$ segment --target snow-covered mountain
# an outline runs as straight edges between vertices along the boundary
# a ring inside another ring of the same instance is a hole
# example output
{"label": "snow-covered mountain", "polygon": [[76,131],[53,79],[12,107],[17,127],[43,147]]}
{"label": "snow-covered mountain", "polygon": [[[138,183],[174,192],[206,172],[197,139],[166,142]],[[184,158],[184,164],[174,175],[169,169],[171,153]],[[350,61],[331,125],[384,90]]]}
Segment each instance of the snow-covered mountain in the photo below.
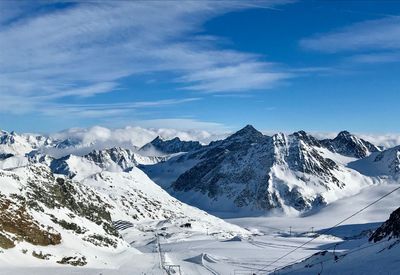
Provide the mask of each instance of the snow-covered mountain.
{"label": "snow-covered mountain", "polygon": [[57,156],[66,154],[62,152],[71,152],[69,151],[77,152],[83,148],[91,148],[92,144],[82,144],[81,140],[69,138],[65,139],[55,139],[47,136],[36,134],[20,134],[13,132],[0,131],[0,154],[11,154],[20,156],[31,153],[35,151],[53,155]]}
{"label": "snow-covered mountain", "polygon": [[197,141],[182,141],[178,136],[170,140],[165,140],[158,136],[155,139],[141,147],[139,151],[145,155],[164,155],[178,153],[183,152],[187,152],[200,149],[203,146]]}
{"label": "snow-covered mountain", "polygon": [[0,131],[0,154],[4,154],[23,155],[30,152],[35,149],[44,146],[50,145],[53,142],[49,138],[39,135],[26,134],[20,135],[13,131],[13,132]]}
{"label": "snow-covered mountain", "polygon": [[378,153],[372,154],[370,156],[360,160],[358,160],[349,164],[349,167],[353,168],[366,175],[371,176],[388,176],[396,178],[400,178],[400,145],[395,147],[391,148]]}
{"label": "snow-covered mountain", "polygon": [[357,137],[353,135],[347,131],[342,131],[333,139],[326,139],[321,141],[321,143],[330,150],[345,156],[359,158],[364,158],[372,153],[381,151],[381,149],[369,142]]}
{"label": "snow-covered mountain", "polygon": [[[208,211],[217,212],[225,212],[263,213],[275,209],[280,209],[286,212],[299,211],[306,211],[320,207],[339,198],[356,193],[364,186],[372,184],[373,180],[345,166],[348,161],[353,160],[336,152],[338,148],[326,147],[326,142],[321,142],[303,131],[287,135],[281,133],[270,136],[266,136],[249,125],[224,140],[214,142],[198,150],[172,158],[168,161],[151,166],[144,167],[145,171],[159,184],[183,201],[197,206]],[[343,147],[354,151],[354,141],[358,139],[352,137],[341,140],[343,144],[347,140],[349,144]],[[345,136],[343,132],[338,137]]]}
{"label": "snow-covered mountain", "polygon": [[[140,164],[144,164],[148,165],[169,159],[166,157],[142,156],[130,150],[117,147],[118,148],[113,148],[101,150],[95,150],[86,155],[82,156],[69,155],[58,159],[52,159],[50,162],[50,166],[53,172],[66,175],[72,178],[77,175],[83,177],[103,171],[123,172],[129,168],[135,167]],[[43,160],[43,156],[39,157],[35,156],[35,159],[39,161]]]}
{"label": "snow-covered mountain", "polygon": [[[7,260],[21,262],[21,259],[31,262],[46,260],[48,265],[64,264],[94,267],[115,267],[117,257],[123,257],[124,253],[135,251],[127,242],[147,242],[154,241],[154,231],[159,230],[171,238],[177,238],[209,234],[217,238],[231,238],[236,235],[249,235],[248,231],[224,221],[198,209],[187,205],[174,198],[148,178],[141,170],[135,167],[139,162],[148,164],[154,161],[158,161],[158,157],[142,157],[128,150],[116,148],[106,150],[96,151],[84,156],[70,155],[59,160],[37,153],[25,156],[10,156],[0,162],[4,165],[7,160],[10,167],[1,167],[0,175],[0,249]],[[122,228],[122,237],[116,228]],[[22,160],[21,164],[16,162],[17,157]]]}

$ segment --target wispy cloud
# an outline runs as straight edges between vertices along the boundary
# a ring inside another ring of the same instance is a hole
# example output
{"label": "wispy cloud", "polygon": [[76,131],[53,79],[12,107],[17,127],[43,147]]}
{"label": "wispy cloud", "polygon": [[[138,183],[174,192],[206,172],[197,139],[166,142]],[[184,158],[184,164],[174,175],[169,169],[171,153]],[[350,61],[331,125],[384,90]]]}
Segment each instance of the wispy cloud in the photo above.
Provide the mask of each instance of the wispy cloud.
{"label": "wispy cloud", "polygon": [[[201,25],[210,18],[235,10],[251,8],[251,2],[245,6],[239,1],[185,1],[185,3],[156,1],[99,1],[77,2],[60,9],[48,8],[39,13],[32,12],[39,6],[32,6],[31,1],[5,2],[1,4],[1,17],[5,18],[0,23],[0,101],[11,103],[9,107],[0,110],[6,112],[13,108],[23,111],[46,105],[53,107],[55,100],[67,97],[88,97],[103,93],[116,92],[120,87],[122,78],[150,72],[167,72],[174,75],[173,82],[179,82],[180,88],[205,92],[228,92],[245,91],[270,88],[292,75],[280,69],[274,64],[261,61],[260,57],[251,54],[217,47],[218,37],[201,36]],[[255,1],[256,6],[271,8],[286,1]],[[39,1],[36,5],[49,5],[60,2]],[[73,111],[79,107],[86,109],[85,105],[64,109]]]}
{"label": "wispy cloud", "polygon": [[107,116],[108,118],[132,113],[132,111],[138,111],[142,109],[149,108],[157,108],[182,104],[195,101],[201,100],[201,98],[185,98],[181,99],[170,99],[154,101],[145,101],[126,103],[93,104],[70,104],[50,106],[49,110],[45,111],[47,115],[52,115],[55,113],[63,113],[67,112],[76,116],[81,117],[89,117],[94,118]]}
{"label": "wispy cloud", "polygon": [[371,20],[357,23],[329,33],[320,34],[310,38],[305,38],[300,41],[301,46],[306,49],[329,53],[344,52],[358,51],[362,50],[366,51],[371,50],[391,50],[400,49],[400,16],[393,16],[375,20]]}
{"label": "wispy cloud", "polygon": [[77,117],[86,118],[111,117],[120,116],[126,114],[131,114],[132,112],[136,112],[143,109],[158,108],[168,106],[173,106],[190,102],[201,100],[201,98],[195,98],[168,99],[155,101],[143,101],[133,102],[115,103],[93,104],[45,104],[40,107],[38,102],[37,111],[45,115],[52,116],[56,115],[57,116],[67,113],[72,116]]}
{"label": "wispy cloud", "polygon": [[379,52],[377,53],[370,53],[354,55],[349,58],[350,61],[358,63],[369,64],[386,63],[399,62],[400,60],[400,52]]}
{"label": "wispy cloud", "polygon": [[224,125],[219,123],[202,121],[196,119],[188,118],[165,118],[161,119],[155,119],[136,121],[137,125],[149,128],[170,128],[180,130],[190,130],[201,129],[206,131],[210,131],[215,133],[219,133],[228,131],[228,128]]}
{"label": "wispy cloud", "polygon": [[292,77],[292,74],[285,72],[286,73],[276,71],[266,64],[258,62],[245,62],[245,63],[198,71],[185,75],[178,80],[185,83],[189,83],[186,87],[186,89],[210,92],[233,92],[242,91],[248,89],[252,90],[273,88],[279,81]]}

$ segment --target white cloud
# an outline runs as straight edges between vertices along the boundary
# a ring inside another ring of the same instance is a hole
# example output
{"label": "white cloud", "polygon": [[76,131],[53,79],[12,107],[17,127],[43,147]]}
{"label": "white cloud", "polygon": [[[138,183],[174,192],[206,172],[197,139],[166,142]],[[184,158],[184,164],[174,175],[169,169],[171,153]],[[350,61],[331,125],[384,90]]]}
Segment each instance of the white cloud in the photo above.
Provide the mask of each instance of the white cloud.
{"label": "white cloud", "polygon": [[385,147],[386,148],[390,148],[395,146],[400,145],[400,134],[364,134],[360,133],[362,134],[358,134],[358,136],[376,145]]}
{"label": "white cloud", "polygon": [[[0,70],[2,74],[0,78],[0,101],[11,102],[13,107],[23,111],[35,111],[42,108],[45,104],[54,105],[56,99],[67,97],[93,96],[100,93],[107,93],[119,89],[121,78],[151,72],[166,72],[175,74],[181,88],[210,92],[241,91],[270,88],[292,75],[278,69],[274,64],[261,61],[259,56],[237,51],[218,48],[215,43],[219,38],[200,35],[202,24],[210,18],[232,11],[248,8],[253,5],[239,2],[221,1],[185,1],[185,3],[156,1],[118,1],[103,2],[103,1],[78,2],[62,9],[48,9],[44,12],[31,14],[0,26]],[[8,5],[3,3],[1,14],[11,20],[33,5],[27,5],[28,1],[19,1],[21,9],[14,3]],[[286,1],[256,1],[257,6],[272,7]],[[40,0],[39,4],[49,4]],[[1,110],[6,113],[10,108]]]}
{"label": "white cloud", "polygon": [[99,126],[95,126],[88,128],[72,128],[62,131],[50,134],[49,136],[55,139],[62,140],[69,138],[80,141],[84,145],[96,143],[106,144],[109,146],[118,146],[127,145],[140,147],[158,136],[167,139],[178,137],[183,140],[195,140],[206,144],[213,140],[226,136],[233,131],[219,123],[211,122],[206,122],[193,119],[182,119],[172,118],[170,119],[164,119],[144,120],[135,122],[133,126],[129,126],[122,128],[110,128]]}
{"label": "white cloud", "polygon": [[299,42],[301,46],[307,49],[331,53],[345,51],[368,50],[389,50],[400,49],[400,16],[394,16],[376,20],[371,20],[357,23],[341,29],[327,33],[317,35],[313,37],[304,39]]}

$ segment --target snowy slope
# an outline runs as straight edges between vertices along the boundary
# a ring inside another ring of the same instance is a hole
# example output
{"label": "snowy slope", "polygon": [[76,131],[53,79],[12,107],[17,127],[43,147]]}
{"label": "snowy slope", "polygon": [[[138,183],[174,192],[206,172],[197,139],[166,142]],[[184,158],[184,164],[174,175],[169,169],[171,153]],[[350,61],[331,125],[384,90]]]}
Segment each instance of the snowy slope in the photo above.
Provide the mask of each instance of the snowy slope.
{"label": "snowy slope", "polygon": [[19,155],[15,155],[15,156],[10,154],[9,156],[2,158],[0,158],[0,169],[7,169],[20,167],[25,166],[29,163],[29,159],[27,157]]}
{"label": "snowy slope", "polygon": [[71,265],[100,266],[113,265],[111,258],[127,250],[129,246],[119,235],[113,226],[109,210],[106,204],[94,190],[77,182],[72,182],[62,177],[53,175],[47,166],[36,164],[8,171],[0,170],[0,203],[1,207],[0,220],[0,245],[2,253],[2,260],[9,264],[39,265],[43,264],[52,265],[67,264]]}
{"label": "snowy slope", "polygon": [[386,150],[379,153],[372,154],[372,155],[366,158],[350,163],[349,167],[359,171],[359,172],[369,176],[391,176],[396,178],[400,177],[400,146],[397,146]]}
{"label": "snowy slope", "polygon": [[83,185],[92,187],[106,199],[111,207],[110,213],[114,221],[124,221],[129,222],[140,227],[147,223],[152,224],[153,229],[164,227],[167,232],[171,229],[179,227],[187,223],[191,224],[189,231],[195,232],[206,233],[206,231],[212,232],[221,237],[231,237],[237,234],[248,234],[248,232],[238,227],[225,222],[196,208],[187,205],[170,196],[167,192],[157,185],[150,179],[139,169],[135,167],[128,172],[123,173],[111,172],[105,172],[98,173],[86,178],[82,181]]}

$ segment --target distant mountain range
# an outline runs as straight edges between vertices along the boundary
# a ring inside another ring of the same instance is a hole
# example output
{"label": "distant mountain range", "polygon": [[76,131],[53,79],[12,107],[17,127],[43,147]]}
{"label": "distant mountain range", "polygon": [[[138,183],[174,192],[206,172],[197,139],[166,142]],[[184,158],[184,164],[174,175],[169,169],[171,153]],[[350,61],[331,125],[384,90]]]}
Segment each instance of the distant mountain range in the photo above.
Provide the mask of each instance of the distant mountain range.
{"label": "distant mountain range", "polygon": [[118,147],[93,151],[79,156],[71,154],[57,159],[45,153],[53,148],[66,148],[80,146],[77,140],[56,140],[37,135],[19,135],[15,133],[2,132],[0,139],[1,167],[10,168],[37,162],[47,165],[53,172],[71,177],[85,177],[102,171],[123,172],[135,167],[142,169],[158,184],[174,196],[185,202],[210,212],[231,215],[244,215],[265,213],[276,210],[288,213],[304,212],[317,209],[340,198],[354,194],[364,187],[382,181],[382,177],[398,178],[400,169],[399,147],[390,148],[385,150],[346,131],[340,132],[335,138],[319,140],[303,131],[299,131],[289,135],[280,133],[269,136],[262,134],[249,124],[242,129],[222,140],[214,141],[207,145],[203,145],[195,141],[183,141],[178,138],[167,140],[158,137],[140,148],[135,147],[130,149]]}

